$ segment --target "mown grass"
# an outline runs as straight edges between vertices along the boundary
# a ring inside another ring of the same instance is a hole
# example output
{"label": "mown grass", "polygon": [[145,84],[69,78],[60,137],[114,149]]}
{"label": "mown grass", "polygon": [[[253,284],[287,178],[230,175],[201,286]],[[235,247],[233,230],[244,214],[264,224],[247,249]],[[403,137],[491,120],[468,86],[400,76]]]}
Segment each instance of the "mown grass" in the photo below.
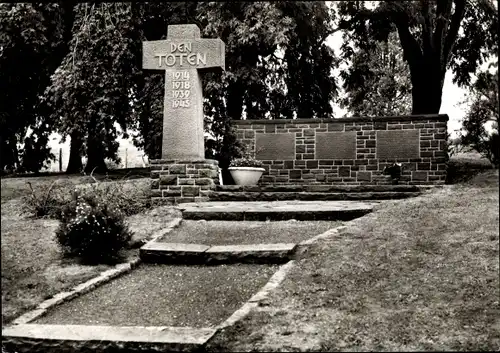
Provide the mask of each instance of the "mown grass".
{"label": "mown grass", "polygon": [[442,351],[500,350],[499,262],[499,209],[498,170],[489,170],[478,175],[466,183],[446,186],[413,199],[384,202],[372,214],[345,224],[349,227],[343,233],[315,244],[296,264],[279,289],[264,303],[239,324],[224,331],[207,346],[209,351]]}
{"label": "mown grass", "polygon": [[[92,178],[79,176],[57,176],[50,176],[23,178],[2,178],[1,239],[2,310],[2,325],[6,324],[26,311],[34,308],[37,304],[63,290],[69,289],[93,277],[111,267],[104,265],[94,266],[82,265],[75,259],[64,258],[55,240],[55,234],[59,221],[52,219],[34,219],[23,212],[22,197],[31,194],[25,182],[30,181],[34,189],[49,185],[55,180],[64,184],[67,194],[76,187],[89,187]],[[139,243],[163,227],[176,215],[174,209],[167,207],[161,207],[141,212],[126,218],[127,223],[134,234],[132,243]],[[127,193],[129,197],[140,196],[150,183],[148,178],[129,181],[117,181],[112,183],[123,183],[122,191]],[[130,249],[124,252],[124,260],[138,255],[138,249]]]}

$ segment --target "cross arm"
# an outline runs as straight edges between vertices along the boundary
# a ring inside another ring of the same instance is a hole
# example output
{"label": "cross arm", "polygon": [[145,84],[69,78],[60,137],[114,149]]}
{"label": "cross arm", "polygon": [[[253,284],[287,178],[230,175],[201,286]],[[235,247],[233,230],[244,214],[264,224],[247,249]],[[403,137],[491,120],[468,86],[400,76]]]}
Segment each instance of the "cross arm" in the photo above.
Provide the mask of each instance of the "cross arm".
{"label": "cross arm", "polygon": [[218,39],[181,40],[164,40],[143,42],[143,69],[161,70],[174,69],[199,69],[199,70],[220,68],[225,71],[225,45],[223,41]]}

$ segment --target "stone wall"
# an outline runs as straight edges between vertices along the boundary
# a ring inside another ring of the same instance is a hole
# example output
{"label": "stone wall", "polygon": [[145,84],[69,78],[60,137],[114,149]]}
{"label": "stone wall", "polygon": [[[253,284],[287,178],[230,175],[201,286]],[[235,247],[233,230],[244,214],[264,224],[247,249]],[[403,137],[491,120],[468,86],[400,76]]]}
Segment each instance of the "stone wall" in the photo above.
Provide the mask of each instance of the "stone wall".
{"label": "stone wall", "polygon": [[323,119],[267,120],[244,120],[234,121],[238,139],[255,152],[256,158],[263,161],[266,171],[258,184],[350,184],[354,185],[371,184],[393,184],[391,177],[382,173],[385,167],[397,162],[403,164],[403,172],[398,184],[444,184],[446,175],[447,139],[447,115],[424,115],[420,116],[410,116],[367,118]]}
{"label": "stone wall", "polygon": [[195,202],[208,201],[208,191],[213,189],[219,183],[218,172],[218,161],[214,160],[170,160],[158,159],[156,160],[151,160],[151,200],[153,205],[174,204],[185,202]]}

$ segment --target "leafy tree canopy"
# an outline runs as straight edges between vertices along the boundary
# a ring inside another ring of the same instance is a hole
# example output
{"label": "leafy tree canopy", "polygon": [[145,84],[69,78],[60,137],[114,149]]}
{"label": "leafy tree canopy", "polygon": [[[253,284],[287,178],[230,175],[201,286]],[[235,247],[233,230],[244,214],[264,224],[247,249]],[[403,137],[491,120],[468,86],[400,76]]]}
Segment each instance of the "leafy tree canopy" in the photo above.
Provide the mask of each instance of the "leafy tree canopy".
{"label": "leafy tree canopy", "polygon": [[487,158],[494,164],[498,166],[500,162],[500,142],[498,126],[499,118],[499,99],[498,76],[498,62],[491,64],[490,69],[479,73],[472,87],[468,99],[469,105],[467,113],[463,121],[463,127],[460,135],[462,145],[469,146]]}
{"label": "leafy tree canopy", "polygon": [[[386,116],[406,114],[411,113],[411,83],[408,65],[403,59],[403,52],[399,44],[398,34],[394,32],[388,35],[388,41],[373,41],[372,45],[359,48],[354,52],[351,65],[341,71],[340,75],[343,80],[343,88],[346,93],[339,101],[341,108],[347,109],[351,116]],[[351,46],[347,32],[344,38],[344,46]]]}
{"label": "leafy tree canopy", "polygon": [[[353,45],[359,48],[371,46],[374,40],[386,41],[390,32],[397,31],[404,58],[409,65],[412,87],[412,114],[439,113],[445,73],[450,68],[454,75],[453,81],[461,86],[469,86],[471,76],[490,55],[498,51],[498,11],[490,0],[446,0],[440,1],[420,0],[418,1],[378,1],[373,8],[368,8],[362,1],[344,1],[337,3],[340,16],[339,28],[347,32],[353,40]],[[346,60],[351,60],[355,53],[352,47],[344,47],[342,57]]]}
{"label": "leafy tree canopy", "polygon": [[[67,31],[68,17],[67,6],[56,3],[49,4],[25,3],[1,3],[0,8],[0,95],[1,99],[0,120],[0,126],[1,170],[23,167],[29,171],[36,171],[50,155],[47,145],[48,137],[52,128],[51,121],[47,120],[40,112],[39,97],[49,82],[50,76],[59,64],[66,48],[65,43]],[[23,161],[24,149],[19,150],[19,144],[24,144],[26,136],[30,156]],[[27,136],[29,128],[32,132]]]}

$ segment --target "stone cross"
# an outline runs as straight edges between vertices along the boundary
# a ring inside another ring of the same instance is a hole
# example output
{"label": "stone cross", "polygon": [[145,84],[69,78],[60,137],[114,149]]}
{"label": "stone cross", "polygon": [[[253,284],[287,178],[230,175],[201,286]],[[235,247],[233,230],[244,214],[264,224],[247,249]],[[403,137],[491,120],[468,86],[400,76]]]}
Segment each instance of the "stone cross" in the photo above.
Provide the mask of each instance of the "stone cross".
{"label": "stone cross", "polygon": [[201,39],[199,26],[192,24],[184,25],[169,25],[167,31],[167,40],[151,41],[143,42],[143,69],[160,70],[165,70],[165,88],[163,126],[162,159],[204,159],[205,153],[204,149],[203,108],[203,96],[201,80],[198,71],[205,71],[221,69],[225,71],[225,44],[219,39]]}

